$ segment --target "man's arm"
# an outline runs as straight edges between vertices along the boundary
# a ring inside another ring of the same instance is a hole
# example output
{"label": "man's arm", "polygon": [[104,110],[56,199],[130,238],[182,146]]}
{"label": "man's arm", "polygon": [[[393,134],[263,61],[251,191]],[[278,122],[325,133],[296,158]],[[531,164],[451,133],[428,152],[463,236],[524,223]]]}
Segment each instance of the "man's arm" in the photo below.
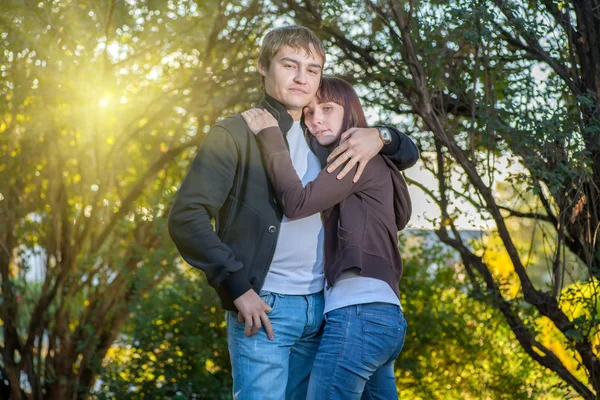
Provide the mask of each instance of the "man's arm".
{"label": "man's arm", "polygon": [[387,127],[391,132],[392,138],[392,142],[384,147],[379,132],[378,128],[352,128],[342,134],[340,145],[329,155],[328,162],[335,160],[327,169],[328,172],[332,172],[345,163],[347,164],[337,176],[338,179],[342,179],[358,163],[358,169],[353,179],[354,183],[358,181],[366,165],[376,154],[380,153],[389,157],[400,170],[406,169],[415,164],[419,157],[419,153],[417,147],[409,137],[393,127]]}
{"label": "man's arm", "polygon": [[236,145],[230,133],[222,127],[214,126],[202,143],[178,192],[168,219],[169,234],[185,261],[204,272],[211,286],[224,288],[234,300],[234,304],[239,311],[238,320],[245,323],[245,334],[252,337],[263,325],[269,338],[273,340],[274,336],[270,322],[266,314],[270,309],[252,288],[242,267],[242,263],[236,260],[232,250],[222,242],[213,229],[211,219],[215,217],[225,201],[234,182],[238,159]]}
{"label": "man's arm", "polygon": [[219,126],[214,126],[202,143],[178,192],[168,219],[168,227],[170,235],[184,260],[193,266],[200,269],[206,274],[209,284],[214,287],[224,286],[234,300],[252,287],[246,277],[241,273],[242,263],[236,260],[235,256],[229,247],[223,243],[214,231],[211,222],[224,203],[233,184],[237,165],[236,144],[228,131]]}
{"label": "man's arm", "polygon": [[391,132],[392,142],[384,146],[380,152],[380,154],[385,155],[389,158],[400,171],[402,171],[414,166],[420,157],[419,151],[416,145],[411,138],[396,128],[389,126],[384,126]]}

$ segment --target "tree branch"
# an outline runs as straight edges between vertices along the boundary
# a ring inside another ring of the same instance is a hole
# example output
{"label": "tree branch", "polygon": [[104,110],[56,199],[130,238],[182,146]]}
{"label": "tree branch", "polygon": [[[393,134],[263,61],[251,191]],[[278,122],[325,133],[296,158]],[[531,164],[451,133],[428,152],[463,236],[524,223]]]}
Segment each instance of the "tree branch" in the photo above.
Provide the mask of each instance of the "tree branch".
{"label": "tree branch", "polygon": [[[538,56],[554,70],[561,78],[574,94],[581,94],[581,83],[579,77],[573,76],[569,73],[568,69],[557,60],[552,57],[543,49],[538,40],[527,32],[519,28],[520,33],[524,38],[528,45],[527,50]],[[506,17],[507,21],[515,21],[517,19],[513,12],[505,6],[505,0],[495,0],[493,1]],[[515,39],[513,44],[520,42]]]}

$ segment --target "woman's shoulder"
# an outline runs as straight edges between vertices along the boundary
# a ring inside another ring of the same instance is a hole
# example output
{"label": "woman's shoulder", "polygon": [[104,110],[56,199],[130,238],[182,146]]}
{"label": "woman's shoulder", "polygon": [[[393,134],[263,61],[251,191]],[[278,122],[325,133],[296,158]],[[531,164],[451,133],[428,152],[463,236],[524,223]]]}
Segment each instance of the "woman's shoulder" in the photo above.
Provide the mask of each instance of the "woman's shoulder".
{"label": "woman's shoulder", "polygon": [[385,155],[378,154],[370,160],[367,164],[365,168],[365,173],[371,174],[375,177],[384,177],[389,175],[390,168],[389,165],[384,158]]}
{"label": "woman's shoulder", "polygon": [[383,155],[378,154],[370,160],[367,164],[361,176],[360,180],[364,179],[369,181],[371,186],[385,184],[390,180],[390,168],[388,164],[385,160]]}

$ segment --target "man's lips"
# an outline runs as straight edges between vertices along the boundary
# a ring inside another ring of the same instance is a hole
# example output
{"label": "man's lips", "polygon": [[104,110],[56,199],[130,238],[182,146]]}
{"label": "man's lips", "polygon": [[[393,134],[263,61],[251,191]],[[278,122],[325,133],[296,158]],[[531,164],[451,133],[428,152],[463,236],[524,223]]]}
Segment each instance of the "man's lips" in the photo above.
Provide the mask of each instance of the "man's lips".
{"label": "man's lips", "polygon": [[298,92],[306,94],[307,92],[306,90],[299,88],[290,88],[289,90],[291,91]]}

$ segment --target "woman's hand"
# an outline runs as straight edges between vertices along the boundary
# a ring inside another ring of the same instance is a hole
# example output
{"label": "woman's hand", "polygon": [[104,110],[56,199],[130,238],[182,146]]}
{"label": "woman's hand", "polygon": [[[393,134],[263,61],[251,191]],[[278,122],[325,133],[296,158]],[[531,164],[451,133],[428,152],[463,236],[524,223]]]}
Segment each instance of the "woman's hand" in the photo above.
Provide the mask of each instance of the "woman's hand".
{"label": "woman's hand", "polygon": [[278,123],[276,119],[266,110],[254,108],[246,111],[241,114],[248,126],[255,135],[259,133],[260,131],[269,127],[277,127]]}

